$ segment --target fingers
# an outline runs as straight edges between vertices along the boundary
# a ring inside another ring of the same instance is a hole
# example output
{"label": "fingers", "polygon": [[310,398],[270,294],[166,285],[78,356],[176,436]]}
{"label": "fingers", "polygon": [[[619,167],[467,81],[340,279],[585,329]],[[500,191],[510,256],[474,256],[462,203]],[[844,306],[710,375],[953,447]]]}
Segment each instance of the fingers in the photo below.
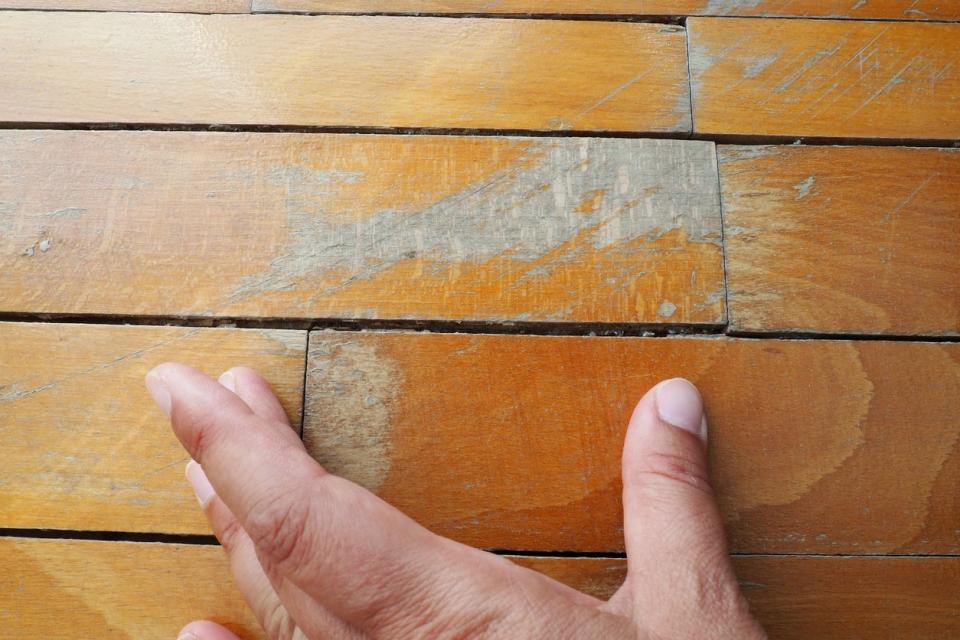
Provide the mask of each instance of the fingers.
{"label": "fingers", "polygon": [[[513,599],[503,592],[502,572],[507,571],[525,584],[527,575],[488,561],[487,555],[437,537],[359,486],[326,473],[307,453],[291,429],[257,415],[243,400],[201,373],[182,365],[166,364],[153,369],[146,382],[159,405],[169,411],[175,433],[193,458],[201,464],[217,495],[249,535],[265,573],[272,578],[282,576],[354,628],[391,638],[436,624],[451,601],[483,603],[460,613],[463,620],[444,619],[444,624],[467,627],[495,622],[500,608],[515,610]],[[545,591],[539,582],[530,588]]]}
{"label": "fingers", "polygon": [[284,581],[273,585],[260,564],[252,541],[223,502],[215,494],[200,465],[192,461],[188,464],[186,474],[217,537],[228,556],[232,572],[242,594],[269,638],[297,638],[301,629],[310,637],[321,637],[327,640],[339,640],[359,637],[355,632],[311,598],[295,587]]}
{"label": "fingers", "polygon": [[[623,479],[624,527],[628,566],[627,584],[615,598],[626,599],[635,619],[649,630],[671,637],[756,637],[758,630],[746,611],[728,555],[721,517],[708,478],[706,452],[707,425],[700,395],[694,386],[685,380],[673,379],[661,383],[645,395],[635,409],[628,428],[623,457]],[[680,604],[675,607],[662,607],[666,596]]]}
{"label": "fingers", "polygon": [[265,419],[288,425],[290,424],[288,416],[267,381],[254,370],[246,367],[234,367],[222,374],[219,379],[220,384],[240,397],[255,414]]}
{"label": "fingers", "polygon": [[209,621],[204,620],[192,622],[185,626],[177,636],[177,640],[241,640],[236,635],[220,625]]}

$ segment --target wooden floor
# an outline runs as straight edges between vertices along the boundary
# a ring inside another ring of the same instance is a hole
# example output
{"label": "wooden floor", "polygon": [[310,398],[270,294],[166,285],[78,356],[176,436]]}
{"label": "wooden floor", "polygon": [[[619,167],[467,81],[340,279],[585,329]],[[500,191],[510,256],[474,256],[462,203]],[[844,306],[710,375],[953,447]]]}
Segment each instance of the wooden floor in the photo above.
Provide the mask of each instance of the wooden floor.
{"label": "wooden floor", "polygon": [[632,402],[661,377],[686,376],[703,388],[711,423],[711,461],[739,577],[753,609],[774,639],[943,639],[960,637],[960,2],[952,0],[499,0],[0,0],[0,462],[0,635],[21,638],[169,639],[194,617],[228,622],[246,638],[261,638],[182,475],[187,458],[143,389],[143,374],[158,362],[178,359],[215,375],[235,364],[254,366],[268,376],[313,454],[329,468],[370,488],[439,534],[502,553],[597,596],[612,593],[624,574],[619,475],[620,446]]}

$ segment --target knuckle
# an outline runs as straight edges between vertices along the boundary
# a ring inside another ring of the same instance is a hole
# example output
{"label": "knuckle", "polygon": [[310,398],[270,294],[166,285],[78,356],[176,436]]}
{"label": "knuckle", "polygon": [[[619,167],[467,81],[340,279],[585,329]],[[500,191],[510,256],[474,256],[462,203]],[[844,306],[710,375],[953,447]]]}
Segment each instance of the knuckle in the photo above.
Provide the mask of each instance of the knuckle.
{"label": "knuckle", "polygon": [[635,471],[636,477],[641,483],[657,485],[666,482],[673,484],[678,483],[688,486],[713,496],[713,490],[704,466],[700,463],[679,455],[663,453],[651,453],[643,457]]}
{"label": "knuckle", "polygon": [[239,522],[235,519],[231,518],[223,525],[217,533],[217,538],[228,555],[233,555],[237,550],[243,537],[244,531]]}
{"label": "knuckle", "polygon": [[288,496],[277,498],[270,496],[255,504],[248,517],[248,531],[257,549],[273,563],[281,567],[299,563],[305,556],[312,519],[313,508],[311,501],[299,499],[295,496]]}
{"label": "knuckle", "polygon": [[296,629],[295,623],[281,603],[277,600],[273,600],[265,606],[262,616],[261,624],[268,638],[272,640],[293,640]]}

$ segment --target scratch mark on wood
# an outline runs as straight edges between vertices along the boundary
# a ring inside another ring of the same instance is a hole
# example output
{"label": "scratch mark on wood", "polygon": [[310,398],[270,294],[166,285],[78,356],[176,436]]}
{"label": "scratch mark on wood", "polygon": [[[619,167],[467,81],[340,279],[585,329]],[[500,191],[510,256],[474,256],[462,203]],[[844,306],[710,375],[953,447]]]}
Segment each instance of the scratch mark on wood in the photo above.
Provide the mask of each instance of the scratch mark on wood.
{"label": "scratch mark on wood", "polygon": [[934,173],[929,176],[909,194],[907,198],[896,206],[885,213],[881,220],[883,224],[890,222],[893,217],[901,211],[925,188],[932,180],[940,175],[939,173]]}

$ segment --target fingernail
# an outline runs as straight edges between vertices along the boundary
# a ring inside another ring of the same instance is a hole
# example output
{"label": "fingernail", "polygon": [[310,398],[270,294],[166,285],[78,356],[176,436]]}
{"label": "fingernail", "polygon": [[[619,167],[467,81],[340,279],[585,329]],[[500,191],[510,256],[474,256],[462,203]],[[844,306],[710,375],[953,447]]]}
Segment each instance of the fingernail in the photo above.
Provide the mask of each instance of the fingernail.
{"label": "fingernail", "polygon": [[198,501],[202,507],[205,507],[210,500],[215,494],[214,490],[200,465],[192,460],[186,466],[185,474],[193,489]]}
{"label": "fingernail", "polygon": [[159,408],[169,417],[171,413],[172,401],[171,396],[161,376],[152,369],[146,376],[145,383],[149,393]]}
{"label": "fingernail", "polygon": [[655,389],[655,396],[658,414],[662,420],[672,425],[695,434],[702,438],[706,439],[706,427],[701,396],[693,384],[683,378],[675,378],[660,383]]}
{"label": "fingernail", "polygon": [[177,640],[199,640],[196,635],[188,631],[189,632],[184,632],[177,636]]}
{"label": "fingernail", "polygon": [[218,380],[220,384],[232,392],[236,393],[236,379],[232,371],[226,371],[220,376]]}

